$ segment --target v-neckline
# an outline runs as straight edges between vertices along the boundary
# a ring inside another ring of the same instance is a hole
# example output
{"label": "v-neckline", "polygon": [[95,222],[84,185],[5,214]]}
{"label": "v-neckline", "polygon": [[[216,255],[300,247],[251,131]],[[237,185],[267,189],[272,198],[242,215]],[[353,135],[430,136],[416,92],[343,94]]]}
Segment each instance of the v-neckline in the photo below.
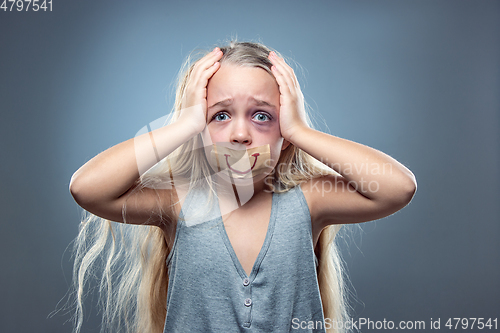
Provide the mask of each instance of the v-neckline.
{"label": "v-neckline", "polygon": [[[228,251],[239,274],[243,279],[246,278],[250,279],[251,282],[257,273],[261,263],[268,249],[274,230],[278,200],[275,193],[273,191],[272,198],[272,204],[270,217],[266,234],[263,244],[257,257],[253,264],[252,269],[249,276],[245,271],[232,245],[226,230],[222,216],[219,216],[218,219],[219,230]],[[219,202],[217,199],[217,204],[219,207],[219,212],[220,210]]]}

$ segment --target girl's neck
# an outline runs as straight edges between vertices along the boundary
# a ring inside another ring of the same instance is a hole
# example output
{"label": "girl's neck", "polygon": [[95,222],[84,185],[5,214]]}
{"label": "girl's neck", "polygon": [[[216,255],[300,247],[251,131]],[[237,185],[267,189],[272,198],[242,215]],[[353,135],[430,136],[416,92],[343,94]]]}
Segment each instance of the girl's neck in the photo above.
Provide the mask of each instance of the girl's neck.
{"label": "girl's neck", "polygon": [[[219,178],[218,179],[214,179],[217,191],[217,194],[219,201],[226,202],[235,202],[236,199],[240,207],[248,203],[255,201],[263,195],[272,193],[272,186],[269,185],[269,178],[266,182],[266,178],[252,182],[241,182],[235,181],[236,184],[231,183]],[[237,195],[238,201],[236,198]]]}

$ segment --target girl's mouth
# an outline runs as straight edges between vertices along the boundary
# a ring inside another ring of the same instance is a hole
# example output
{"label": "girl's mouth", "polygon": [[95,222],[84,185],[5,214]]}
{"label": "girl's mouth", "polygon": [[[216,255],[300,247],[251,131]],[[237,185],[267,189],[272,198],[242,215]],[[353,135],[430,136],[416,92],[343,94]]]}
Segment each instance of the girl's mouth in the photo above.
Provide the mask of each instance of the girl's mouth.
{"label": "girl's mouth", "polygon": [[254,156],[255,158],[254,162],[250,169],[249,169],[245,171],[244,172],[233,169],[230,165],[228,160],[229,154],[224,154],[224,155],[226,158],[226,162],[230,170],[236,173],[241,174],[245,174],[249,172],[254,168],[256,164],[257,158],[260,154],[259,153],[255,153],[250,156]]}

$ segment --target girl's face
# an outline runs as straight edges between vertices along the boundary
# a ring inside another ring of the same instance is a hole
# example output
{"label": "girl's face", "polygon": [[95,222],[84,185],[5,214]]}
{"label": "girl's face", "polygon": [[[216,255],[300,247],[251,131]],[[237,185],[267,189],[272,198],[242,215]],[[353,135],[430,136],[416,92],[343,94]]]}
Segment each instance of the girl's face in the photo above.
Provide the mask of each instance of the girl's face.
{"label": "girl's face", "polygon": [[223,64],[210,79],[207,86],[207,127],[212,143],[221,142],[228,143],[248,149],[269,144],[271,155],[270,165],[274,168],[280,155],[281,150],[289,146],[287,141],[284,146],[280,131],[279,116],[280,95],[278,85],[273,76],[261,68],[251,67],[241,67],[230,64]]}

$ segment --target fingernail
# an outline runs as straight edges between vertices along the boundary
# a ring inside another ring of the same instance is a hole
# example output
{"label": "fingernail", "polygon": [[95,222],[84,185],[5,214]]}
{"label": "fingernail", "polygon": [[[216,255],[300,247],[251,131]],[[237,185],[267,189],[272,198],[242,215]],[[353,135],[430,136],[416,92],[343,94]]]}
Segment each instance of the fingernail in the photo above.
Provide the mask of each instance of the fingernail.
{"label": "fingernail", "polygon": [[219,50],[218,46],[217,48],[216,46],[213,51],[213,53],[217,53]]}

